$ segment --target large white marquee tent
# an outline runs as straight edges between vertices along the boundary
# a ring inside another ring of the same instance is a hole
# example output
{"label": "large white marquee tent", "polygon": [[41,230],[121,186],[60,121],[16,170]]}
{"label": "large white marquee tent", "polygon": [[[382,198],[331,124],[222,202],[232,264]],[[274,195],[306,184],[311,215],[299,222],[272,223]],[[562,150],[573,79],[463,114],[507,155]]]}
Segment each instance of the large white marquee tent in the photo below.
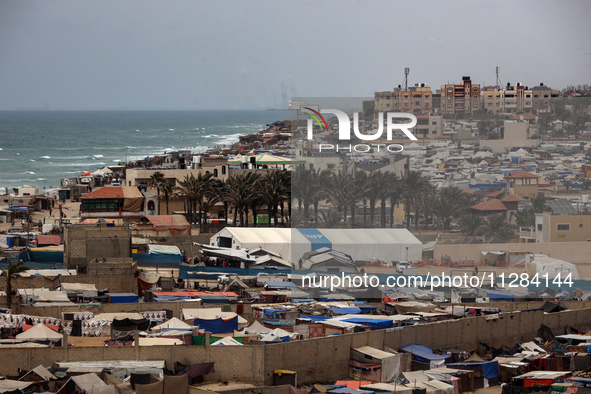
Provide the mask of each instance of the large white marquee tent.
{"label": "large white marquee tent", "polygon": [[280,254],[282,258],[296,265],[304,253],[324,247],[342,252],[349,255],[356,261],[370,260],[376,258],[387,262],[394,261],[418,261],[422,259],[422,244],[409,230],[400,228],[392,229],[317,229],[245,227],[227,227],[210,238],[210,246],[228,247],[234,249],[251,249],[262,248]]}

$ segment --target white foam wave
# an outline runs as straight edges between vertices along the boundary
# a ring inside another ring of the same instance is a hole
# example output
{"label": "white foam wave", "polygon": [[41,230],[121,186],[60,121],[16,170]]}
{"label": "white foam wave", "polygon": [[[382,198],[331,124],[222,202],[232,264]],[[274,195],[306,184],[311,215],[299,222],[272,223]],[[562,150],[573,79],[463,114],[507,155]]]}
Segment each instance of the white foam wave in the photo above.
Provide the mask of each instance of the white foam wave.
{"label": "white foam wave", "polygon": [[51,159],[51,157],[49,156],[41,156],[42,159]]}

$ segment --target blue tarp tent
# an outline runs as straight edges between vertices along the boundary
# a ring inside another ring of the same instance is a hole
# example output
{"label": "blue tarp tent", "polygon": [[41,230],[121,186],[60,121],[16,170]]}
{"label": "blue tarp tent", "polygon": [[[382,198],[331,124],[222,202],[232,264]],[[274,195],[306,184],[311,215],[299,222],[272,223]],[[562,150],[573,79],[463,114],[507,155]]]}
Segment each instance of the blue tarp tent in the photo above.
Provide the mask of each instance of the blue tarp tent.
{"label": "blue tarp tent", "polygon": [[359,390],[346,387],[341,387],[343,388],[338,388],[326,391],[328,392],[326,393],[345,394],[375,394],[375,392],[374,391],[366,390]]}
{"label": "blue tarp tent", "polygon": [[433,350],[424,346],[416,344],[409,344],[402,347],[401,346],[401,350],[405,352],[410,353],[415,356],[418,361],[431,361],[444,360],[449,358],[451,356],[443,355],[437,355],[433,353]]}
{"label": "blue tarp tent", "polygon": [[389,328],[393,326],[393,320],[374,319],[363,317],[352,317],[345,319],[341,319],[341,321],[369,326],[369,327],[374,328]]}
{"label": "blue tarp tent", "polygon": [[233,333],[233,331],[238,329],[238,317],[237,315],[232,318],[225,320],[221,318],[211,319],[207,319],[195,318],[194,322],[194,326],[199,326],[199,328],[212,333]]}
{"label": "blue tarp tent", "polygon": [[357,314],[361,313],[361,312],[360,308],[354,307],[334,307],[330,310],[335,314],[345,315],[348,314]]}
{"label": "blue tarp tent", "polygon": [[324,316],[306,315],[300,315],[300,319],[306,319],[311,321],[314,323],[330,319],[330,317]]}
{"label": "blue tarp tent", "polygon": [[[481,366],[484,378],[488,379],[492,379],[498,377],[498,361],[489,361],[487,362],[465,363],[459,363],[447,364],[447,366],[452,367],[457,366],[461,367],[461,366],[468,367],[477,366]],[[457,368],[462,369],[464,368]]]}
{"label": "blue tarp tent", "polygon": [[110,302],[114,304],[125,303],[137,303],[139,298],[140,297],[136,294],[130,293],[106,293],[110,298]]}
{"label": "blue tarp tent", "polygon": [[502,292],[503,291],[493,290],[483,289],[483,291],[487,293],[490,300],[507,300],[514,301],[514,296],[508,293]]}

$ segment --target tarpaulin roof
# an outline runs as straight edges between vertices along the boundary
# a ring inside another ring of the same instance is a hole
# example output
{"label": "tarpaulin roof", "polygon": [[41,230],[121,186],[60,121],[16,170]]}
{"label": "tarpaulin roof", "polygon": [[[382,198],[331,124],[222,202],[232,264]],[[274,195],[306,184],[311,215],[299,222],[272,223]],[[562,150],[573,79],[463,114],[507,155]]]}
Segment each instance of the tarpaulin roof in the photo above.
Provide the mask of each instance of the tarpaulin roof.
{"label": "tarpaulin roof", "polygon": [[152,216],[144,216],[143,218],[147,219],[154,227],[154,230],[159,231],[163,231],[170,230],[173,235],[189,235],[190,233],[191,225],[183,215],[156,215]]}
{"label": "tarpaulin roof", "polygon": [[402,347],[401,346],[401,350],[408,353],[412,353],[419,361],[425,361],[430,360],[428,361],[444,360],[450,357],[446,355],[437,355],[433,353],[433,350],[424,346],[416,344],[409,344]]}
{"label": "tarpaulin roof", "polygon": [[173,245],[166,245],[150,244],[149,247],[149,254],[160,255],[182,255],[181,251],[180,250],[177,246]]}
{"label": "tarpaulin roof", "polygon": [[484,378],[490,379],[498,377],[498,361],[487,361],[489,362],[469,363],[452,363],[447,365],[451,366],[460,367],[460,369],[465,369],[461,367],[481,366],[482,368]]}
{"label": "tarpaulin roof", "polygon": [[175,317],[174,317],[169,320],[161,324],[154,327],[153,328],[153,329],[168,330],[173,329],[180,330],[178,329],[185,330],[191,330],[192,326]]}
{"label": "tarpaulin roof", "polygon": [[335,314],[357,314],[361,313],[361,310],[357,307],[334,307],[330,310]]}
{"label": "tarpaulin roof", "polygon": [[63,336],[42,324],[37,324],[32,328],[26,331],[16,335],[16,339],[24,340],[43,341],[56,341],[61,340]]}
{"label": "tarpaulin roof", "polygon": [[37,235],[37,244],[38,246],[43,245],[61,245],[61,237],[58,235]]}
{"label": "tarpaulin roof", "polygon": [[501,291],[493,290],[483,289],[484,292],[486,292],[491,300],[509,300],[513,301],[514,300],[514,296],[508,293],[503,292]]}

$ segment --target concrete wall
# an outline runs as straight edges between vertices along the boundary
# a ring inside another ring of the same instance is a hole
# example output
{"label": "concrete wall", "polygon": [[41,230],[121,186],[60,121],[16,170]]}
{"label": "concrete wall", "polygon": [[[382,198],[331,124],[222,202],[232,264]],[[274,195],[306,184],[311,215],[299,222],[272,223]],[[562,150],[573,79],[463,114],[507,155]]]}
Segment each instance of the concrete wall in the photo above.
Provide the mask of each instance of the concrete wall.
{"label": "concrete wall", "polygon": [[77,225],[66,228],[64,235],[64,265],[68,268],[82,267],[87,266],[90,261],[96,258],[111,257],[117,258],[122,257],[131,257],[131,233],[129,229],[121,227],[113,227]]}
{"label": "concrete wall", "polygon": [[5,360],[16,360],[13,363],[0,363],[0,374],[16,374],[17,368],[30,369],[40,364],[48,366],[57,361],[129,360],[165,360],[170,368],[176,360],[187,363],[215,362],[216,373],[207,377],[207,380],[232,380],[261,385],[271,385],[274,369],[289,369],[298,371],[298,384],[322,382],[333,383],[336,379],[347,378],[350,353],[350,349],[366,345],[381,349],[386,345],[396,349],[407,344],[419,344],[436,349],[455,348],[470,350],[478,349],[480,339],[490,346],[498,347],[531,340],[542,323],[550,327],[556,335],[562,334],[566,325],[586,330],[591,324],[591,308],[548,314],[538,311],[501,313],[497,318],[485,317],[474,317],[409,326],[401,329],[379,330],[293,342],[251,346],[162,346],[131,348],[109,347],[29,348],[14,348],[0,347],[0,357]]}
{"label": "concrete wall", "polygon": [[440,260],[442,256],[449,256],[453,261],[464,260],[472,260],[479,261],[485,259],[480,251],[503,251],[515,253],[543,254],[562,259],[568,262],[578,264],[585,263],[589,263],[589,255],[591,255],[591,242],[551,242],[547,243],[515,243],[493,244],[470,244],[461,245],[457,244],[441,245],[435,245],[434,250],[434,260]]}

